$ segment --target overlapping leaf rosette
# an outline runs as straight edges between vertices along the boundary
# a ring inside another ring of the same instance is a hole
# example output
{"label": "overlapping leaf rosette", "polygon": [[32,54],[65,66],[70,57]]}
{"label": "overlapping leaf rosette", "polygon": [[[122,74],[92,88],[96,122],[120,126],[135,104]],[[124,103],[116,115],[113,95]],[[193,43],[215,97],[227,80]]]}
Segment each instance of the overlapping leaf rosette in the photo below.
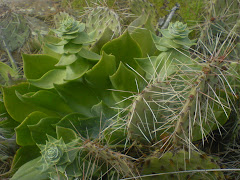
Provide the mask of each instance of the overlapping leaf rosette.
{"label": "overlapping leaf rosette", "polygon": [[180,48],[189,49],[191,46],[195,44],[194,41],[195,40],[190,40],[188,36],[191,31],[187,28],[187,24],[183,24],[182,22],[177,22],[173,23],[170,23],[168,27],[168,29],[161,29],[159,30],[161,33],[163,37],[155,41],[157,46],[158,50],[162,51],[166,51],[170,49],[176,48]]}
{"label": "overlapping leaf rosette", "polygon": [[[73,145],[73,142],[69,143],[71,144],[65,144],[65,143],[62,138],[58,139],[56,139],[50,136],[48,136],[48,140],[45,145],[39,144],[38,146],[41,151],[41,160],[43,165],[42,166],[42,171],[45,171],[50,168],[57,168],[57,170],[63,173],[64,173],[65,170],[67,165],[71,163],[75,159],[76,153],[77,155],[78,149],[75,147],[77,143],[76,141]],[[72,147],[72,151],[71,149]],[[73,150],[74,148],[74,152]]]}
{"label": "overlapping leaf rosette", "polygon": [[[48,42],[45,48],[45,53],[49,53],[51,52],[54,57],[59,59],[48,63],[50,63],[56,67],[48,71],[43,75],[39,78],[28,76],[27,77],[32,84],[39,87],[47,89],[53,88],[53,82],[50,81],[54,79],[54,84],[59,84],[76,79],[80,78],[92,65],[91,65],[94,61],[98,61],[101,57],[101,56],[90,51],[88,45],[93,41],[84,30],[85,30],[85,24],[78,22],[74,18],[69,16],[65,16],[61,23],[59,28],[56,30],[52,30],[60,37]],[[28,55],[23,55],[24,59],[28,60]]]}

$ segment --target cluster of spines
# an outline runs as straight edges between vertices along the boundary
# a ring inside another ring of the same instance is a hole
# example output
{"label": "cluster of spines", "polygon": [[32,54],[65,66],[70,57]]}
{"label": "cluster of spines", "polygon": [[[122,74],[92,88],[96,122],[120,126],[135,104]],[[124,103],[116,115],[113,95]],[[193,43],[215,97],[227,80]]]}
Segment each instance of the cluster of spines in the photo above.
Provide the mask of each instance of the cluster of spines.
{"label": "cluster of spines", "polygon": [[105,146],[104,146],[97,142],[90,141],[86,141],[82,146],[84,149],[84,150],[88,152],[97,159],[99,159],[103,161],[104,163],[109,164],[120,174],[124,177],[134,177],[137,173],[137,171],[134,163],[133,162],[134,158],[128,156],[112,150]]}

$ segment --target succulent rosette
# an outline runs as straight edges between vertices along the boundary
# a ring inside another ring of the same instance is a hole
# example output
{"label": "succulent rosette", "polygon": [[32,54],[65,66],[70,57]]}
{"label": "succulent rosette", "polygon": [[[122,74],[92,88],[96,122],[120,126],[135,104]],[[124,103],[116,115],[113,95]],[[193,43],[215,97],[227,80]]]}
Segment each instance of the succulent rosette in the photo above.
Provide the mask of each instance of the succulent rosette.
{"label": "succulent rosette", "polygon": [[77,37],[78,33],[84,31],[85,27],[85,24],[79,22],[74,19],[73,17],[69,16],[65,16],[63,20],[60,23],[60,27],[58,29],[54,30],[53,31],[60,37],[66,39],[75,39],[73,38]]}
{"label": "succulent rosette", "polygon": [[174,23],[170,23],[168,29],[160,29],[159,31],[161,32],[162,36],[163,37],[159,37],[153,34],[153,39],[155,43],[157,49],[161,51],[167,51],[170,49],[174,49],[179,48],[188,49],[193,45],[195,44],[194,41],[189,39],[188,36],[191,31],[187,28],[187,24],[183,24],[182,22],[178,22],[178,21]]}
{"label": "succulent rosette", "polygon": [[162,33],[165,37],[169,37],[169,39],[180,38],[180,39],[187,38],[189,34],[191,31],[187,29],[187,24],[183,24],[182,22],[178,22],[178,21],[175,23],[170,23],[168,28],[168,32],[167,30],[163,30],[161,31]]}
{"label": "succulent rosette", "polygon": [[73,162],[73,161],[75,158],[78,151],[76,149],[72,150],[73,146],[77,144],[76,143],[75,141],[71,143],[65,144],[64,140],[62,138],[58,139],[56,139],[48,135],[48,140],[45,145],[38,144],[39,149],[40,147],[41,153],[41,160],[40,160],[42,163],[42,171],[45,171],[49,169],[54,166],[55,167],[57,167],[57,170],[63,173],[68,165]]}
{"label": "succulent rosette", "polygon": [[[63,20],[61,21],[60,26],[57,30],[52,30],[60,38],[53,37],[45,44],[44,49],[44,54],[51,54],[52,63],[54,66],[43,74],[38,77],[28,77],[29,81],[35,86],[46,89],[51,89],[55,86],[52,84],[62,84],[74,80],[81,78],[91,67],[101,59],[101,55],[95,53],[89,50],[89,45],[93,40],[85,31],[85,24],[81,23],[77,21],[72,17],[68,16],[64,16]],[[28,55],[23,55],[24,61],[27,61],[29,57]],[[47,60],[48,62],[51,60]]]}

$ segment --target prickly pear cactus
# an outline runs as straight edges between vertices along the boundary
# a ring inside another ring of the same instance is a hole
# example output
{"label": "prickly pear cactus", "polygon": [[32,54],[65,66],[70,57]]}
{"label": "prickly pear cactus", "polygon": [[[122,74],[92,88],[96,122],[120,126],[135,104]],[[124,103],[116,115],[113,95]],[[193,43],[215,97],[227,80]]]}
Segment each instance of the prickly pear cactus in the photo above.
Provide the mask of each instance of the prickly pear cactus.
{"label": "prickly pear cactus", "polygon": [[130,0],[130,9],[132,12],[134,14],[139,16],[140,15],[143,13],[147,14],[151,14],[152,16],[156,16],[154,15],[158,12],[154,9],[156,9],[152,3],[151,3],[147,0]]}
{"label": "prickly pear cactus", "polygon": [[87,31],[95,41],[98,41],[102,36],[107,35],[106,32],[112,31],[112,36],[115,37],[119,36],[121,34],[121,30],[120,19],[117,13],[107,7],[102,7],[98,6],[98,7],[90,9],[90,10],[88,13],[88,17],[86,23],[86,29]]}
{"label": "prickly pear cactus", "polygon": [[1,10],[5,11],[3,16],[3,13],[0,18],[1,22],[0,23],[0,38],[1,44],[0,42],[0,47],[3,51],[7,47],[9,51],[13,51],[23,46],[25,42],[28,38],[30,34],[30,29],[27,23],[27,22],[23,16],[19,14],[13,13],[11,11],[6,5],[1,5],[0,8]]}
{"label": "prickly pear cactus", "polygon": [[[169,29],[162,31],[163,38],[152,34],[153,41],[147,42],[157,47],[158,51],[141,47],[145,41],[137,41],[137,33],[147,34],[146,32],[138,31],[126,32],[119,37],[103,45],[98,52],[92,52],[91,46],[92,40],[84,30],[85,26],[69,17],[64,20],[58,29],[54,31],[60,38],[55,38],[55,42],[49,40],[47,54],[23,55],[24,63],[24,73],[29,82],[22,83],[8,87],[3,87],[4,105],[11,118],[18,123],[15,127],[17,144],[21,146],[15,155],[13,166],[20,168],[15,175],[16,179],[22,176],[31,179],[36,173],[40,179],[72,178],[89,179],[118,179],[151,174],[150,169],[154,169],[155,173],[162,172],[159,157],[163,157],[163,171],[168,173],[178,170],[178,163],[183,170],[190,170],[192,164],[194,170],[198,169],[198,166],[193,165],[196,161],[201,162],[206,168],[219,168],[207,158],[203,162],[196,153],[192,151],[194,141],[203,139],[213,130],[225,123],[231,110],[230,105],[234,98],[229,95],[234,93],[225,79],[228,74],[231,66],[220,59],[213,58],[206,61],[199,61],[190,57],[189,48],[195,43],[188,38],[190,32],[184,24],[178,22],[170,25]],[[197,179],[202,178],[202,174],[189,174],[177,174],[184,178],[191,176]],[[208,173],[205,177],[218,177],[222,177],[221,173]],[[69,143],[75,143],[75,138],[78,143],[68,148]],[[174,163],[170,167],[166,167],[166,162]],[[187,146],[190,151],[180,150]],[[78,153],[72,151],[77,146]],[[148,34],[150,29],[145,25]],[[237,72],[233,77],[238,77]],[[58,168],[53,170],[53,165]],[[148,56],[153,54],[157,56]]]}
{"label": "prickly pear cactus", "polygon": [[[223,124],[227,121],[230,111],[230,97],[221,96],[221,88],[231,92],[228,82],[222,81],[222,76],[227,77],[227,64],[214,59],[205,63],[197,63],[190,58],[188,53],[184,50],[180,55],[178,48],[188,48],[193,42],[189,40],[187,36],[189,32],[182,23],[177,23],[170,25],[169,29],[163,31],[163,37],[159,39],[156,44],[158,49],[164,51],[157,57],[152,57],[153,62],[157,62],[155,67],[161,67],[161,69],[153,68],[158,70],[157,76],[136,98],[133,103],[128,117],[128,133],[132,139],[144,143],[154,143],[158,141],[177,144],[182,144],[181,140],[186,141],[194,141],[205,138],[208,133],[217,128],[218,124]],[[149,69],[146,65],[144,69],[149,70]],[[174,56],[170,56],[174,53],[176,53]],[[177,53],[180,56],[175,56]]]}
{"label": "prickly pear cactus", "polygon": [[[163,154],[157,154],[151,155],[146,159],[142,169],[142,174],[147,175],[152,174],[152,176],[146,177],[143,176],[142,179],[147,180],[161,179],[165,180],[172,179],[192,179],[196,180],[207,179],[224,179],[223,172],[219,171],[220,172],[213,171],[210,169],[218,169],[220,168],[216,161],[216,159],[212,158],[201,152],[192,151],[190,154],[188,151],[182,150],[173,150]],[[205,172],[205,168],[211,171]]]}
{"label": "prickly pear cactus", "polygon": [[145,15],[145,16],[149,16],[150,20],[154,27],[157,25],[158,12],[157,11],[156,7],[151,3],[147,0],[130,0],[129,5],[130,3],[129,7],[131,12],[132,13],[136,16]]}

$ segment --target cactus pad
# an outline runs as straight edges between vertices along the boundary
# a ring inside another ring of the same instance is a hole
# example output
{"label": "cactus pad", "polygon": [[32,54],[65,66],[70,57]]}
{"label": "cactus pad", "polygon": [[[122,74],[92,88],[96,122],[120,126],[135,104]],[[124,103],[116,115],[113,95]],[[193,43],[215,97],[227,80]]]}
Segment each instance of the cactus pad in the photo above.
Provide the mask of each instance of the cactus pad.
{"label": "cactus pad", "polygon": [[[153,174],[153,176],[150,176],[142,179],[146,180],[151,179],[151,180],[158,179],[166,180],[175,179],[191,179],[195,180],[206,179],[224,179],[223,173],[220,171],[198,172],[194,172],[194,170],[216,169],[220,168],[216,161],[213,157],[207,156],[206,154],[200,153],[193,151],[190,153],[184,150],[179,150],[175,151],[171,151],[166,153],[162,155],[155,155],[151,156],[146,159],[142,169],[142,175],[144,175]],[[182,173],[178,173],[178,171],[189,171],[189,172]],[[158,174],[156,173],[165,173],[162,175],[154,175],[154,174]]]}
{"label": "cactus pad", "polygon": [[107,29],[108,28],[114,33],[112,34],[116,36],[120,35],[121,31],[120,19],[117,13],[107,7],[103,7],[97,6],[99,7],[94,8],[89,11],[88,16],[86,23],[86,28],[87,32],[91,34],[94,40],[95,39],[97,41],[102,37],[104,33]]}
{"label": "cactus pad", "polygon": [[[18,14],[12,13],[6,5],[2,5],[0,8],[5,10],[6,13],[0,17],[0,42],[1,40],[0,47],[1,49],[5,50],[6,47],[4,46],[8,46],[7,47],[9,51],[13,51],[23,46],[30,34],[30,29],[28,26],[26,21],[23,16]],[[5,42],[6,45],[4,45]]]}

